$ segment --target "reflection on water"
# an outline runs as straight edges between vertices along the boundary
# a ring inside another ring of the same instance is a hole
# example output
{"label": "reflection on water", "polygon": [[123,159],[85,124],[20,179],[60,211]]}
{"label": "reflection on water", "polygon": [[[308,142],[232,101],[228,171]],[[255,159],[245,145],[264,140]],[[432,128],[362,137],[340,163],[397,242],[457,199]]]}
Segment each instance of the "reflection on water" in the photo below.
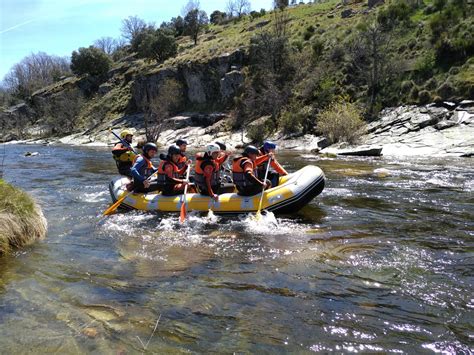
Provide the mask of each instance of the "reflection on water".
{"label": "reflection on water", "polygon": [[[110,354],[143,352],[145,344],[149,352],[337,352],[425,352],[468,353],[472,346],[474,301],[472,297],[473,229],[473,169],[470,159],[449,160],[337,159],[282,154],[282,159],[292,171],[309,163],[320,165],[329,180],[322,194],[295,215],[274,216],[270,212],[257,222],[252,215],[229,217],[190,213],[183,225],[175,214],[120,213],[103,219],[101,215],[110,202],[106,184],[115,172],[115,165],[106,149],[30,146],[7,146],[6,179],[25,188],[39,200],[48,219],[49,230],[47,239],[0,261],[0,347],[5,353],[46,352],[77,353],[92,352]],[[24,157],[23,153],[33,149],[41,154],[35,157]]]}

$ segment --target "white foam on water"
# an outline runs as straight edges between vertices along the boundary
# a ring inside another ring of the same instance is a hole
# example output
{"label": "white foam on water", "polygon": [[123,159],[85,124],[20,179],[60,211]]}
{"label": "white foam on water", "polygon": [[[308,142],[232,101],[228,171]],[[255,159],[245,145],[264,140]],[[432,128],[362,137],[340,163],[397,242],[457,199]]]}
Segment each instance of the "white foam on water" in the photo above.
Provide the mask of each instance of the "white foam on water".
{"label": "white foam on water", "polygon": [[80,198],[81,201],[89,203],[95,203],[99,202],[108,201],[109,197],[108,198],[109,194],[108,191],[102,191],[100,192],[86,193],[81,195]]}

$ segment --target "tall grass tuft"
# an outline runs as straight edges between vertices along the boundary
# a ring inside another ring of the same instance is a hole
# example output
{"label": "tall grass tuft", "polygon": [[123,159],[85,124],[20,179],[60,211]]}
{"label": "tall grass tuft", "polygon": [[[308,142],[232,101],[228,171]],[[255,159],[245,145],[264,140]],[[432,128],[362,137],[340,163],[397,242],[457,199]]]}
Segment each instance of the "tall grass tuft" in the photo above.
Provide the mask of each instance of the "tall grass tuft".
{"label": "tall grass tuft", "polygon": [[36,240],[44,238],[47,230],[47,222],[41,210],[28,194],[8,184],[0,179],[0,255],[8,254],[15,248],[19,248],[32,243]]}

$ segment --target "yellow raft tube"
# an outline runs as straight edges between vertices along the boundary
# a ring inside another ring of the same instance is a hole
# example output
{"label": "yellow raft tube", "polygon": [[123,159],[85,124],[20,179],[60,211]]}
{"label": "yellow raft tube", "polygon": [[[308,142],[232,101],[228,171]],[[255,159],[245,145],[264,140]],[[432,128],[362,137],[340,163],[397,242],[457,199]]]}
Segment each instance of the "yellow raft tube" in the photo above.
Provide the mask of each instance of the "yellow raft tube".
{"label": "yellow raft tube", "polygon": [[[323,191],[325,183],[325,177],[323,171],[318,167],[310,165],[286,176],[280,177],[279,185],[265,191],[263,196],[262,209],[278,213],[295,213]],[[214,202],[210,197],[195,193],[186,194],[187,211],[200,211],[207,212],[211,207],[214,213],[227,214],[249,213],[257,211],[261,195],[247,196],[241,196],[236,193],[226,193],[219,195],[219,202]],[[163,196],[158,192],[144,193],[129,193],[122,203],[121,208],[149,211],[180,212],[181,204],[184,202],[183,195],[171,196]],[[112,180],[108,186],[114,203],[127,192],[125,187],[129,180],[125,177],[119,177]]]}

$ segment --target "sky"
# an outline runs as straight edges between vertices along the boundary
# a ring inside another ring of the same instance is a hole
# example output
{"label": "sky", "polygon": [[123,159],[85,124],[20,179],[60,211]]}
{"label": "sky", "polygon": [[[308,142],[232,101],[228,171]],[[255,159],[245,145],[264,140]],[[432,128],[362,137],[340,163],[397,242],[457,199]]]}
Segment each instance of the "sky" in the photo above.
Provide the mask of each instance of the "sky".
{"label": "sky", "polygon": [[[14,64],[18,63],[25,57],[33,53],[44,52],[50,55],[65,56],[70,57],[72,51],[82,47],[88,47],[96,40],[103,37],[120,38],[121,21],[130,16],[137,16],[148,23],[153,22],[158,25],[178,15],[189,0],[176,0],[172,1],[160,0],[0,0],[0,82]],[[215,9],[225,11],[227,0],[200,0],[200,7],[210,15]],[[252,10],[270,9],[274,0],[250,0]]]}

